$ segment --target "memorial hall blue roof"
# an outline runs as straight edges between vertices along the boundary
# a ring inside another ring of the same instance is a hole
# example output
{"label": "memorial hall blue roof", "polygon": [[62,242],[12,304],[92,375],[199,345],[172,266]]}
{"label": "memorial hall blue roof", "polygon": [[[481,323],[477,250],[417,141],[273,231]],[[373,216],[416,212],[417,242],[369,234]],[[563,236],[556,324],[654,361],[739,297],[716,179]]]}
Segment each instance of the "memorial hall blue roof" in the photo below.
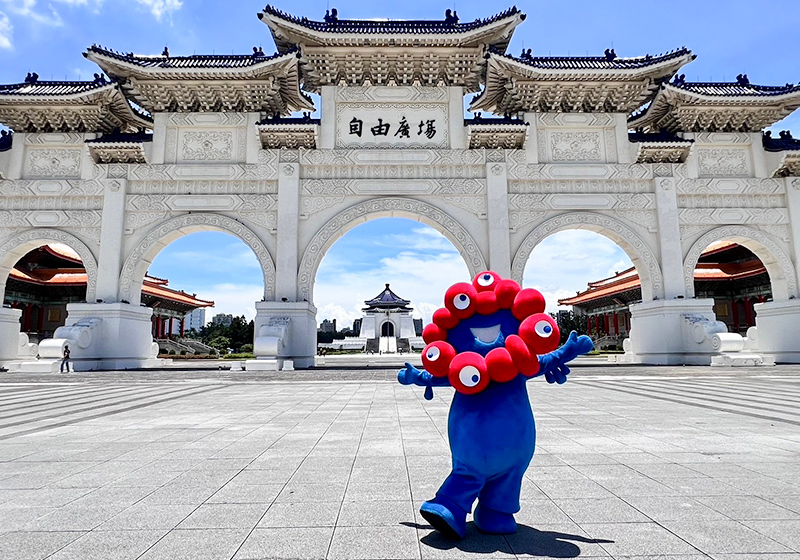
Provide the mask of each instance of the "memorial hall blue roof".
{"label": "memorial hall blue roof", "polygon": [[266,13],[284,20],[318,32],[368,34],[455,34],[474,30],[515,15],[519,14],[522,20],[526,16],[515,6],[489,18],[475,20],[468,22],[459,23],[448,22],[444,20],[359,20],[337,19],[333,21],[316,21],[290,15],[268,4],[262,13],[257,14],[261,20]]}
{"label": "memorial hall blue roof", "polygon": [[655,56],[648,55],[644,56],[627,58],[618,57],[612,58],[604,56],[587,57],[567,56],[550,56],[544,57],[532,56],[528,57],[522,56],[517,57],[491,49],[492,54],[512,60],[531,67],[548,70],[624,70],[645,68],[663,62],[680,58],[692,54],[688,48],[683,47],[673,51]]}
{"label": "memorial hall blue roof", "polygon": [[372,299],[364,302],[369,308],[391,308],[404,307],[410,303],[410,300],[403,299],[396,295],[390,288],[388,282],[383,290],[379,295]]}
{"label": "memorial hall blue roof", "polygon": [[[145,68],[152,69],[192,69],[215,68],[245,68],[282,57],[291,52],[295,52],[298,49],[291,49],[285,52],[266,55],[259,53],[240,55],[195,55],[187,56],[139,55],[132,53],[122,53],[93,44],[87,51],[102,55]],[[89,53],[84,53],[85,57]]]}

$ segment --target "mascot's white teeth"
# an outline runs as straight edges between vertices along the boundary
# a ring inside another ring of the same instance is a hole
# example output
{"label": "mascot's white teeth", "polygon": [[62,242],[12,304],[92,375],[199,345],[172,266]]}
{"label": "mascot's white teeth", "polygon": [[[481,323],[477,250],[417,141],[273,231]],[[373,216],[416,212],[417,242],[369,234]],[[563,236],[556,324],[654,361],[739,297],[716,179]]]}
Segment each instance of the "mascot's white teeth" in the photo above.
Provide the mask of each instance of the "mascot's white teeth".
{"label": "mascot's white teeth", "polygon": [[471,328],[470,330],[474,337],[480,341],[487,344],[492,343],[496,341],[500,331],[501,326],[499,324],[494,326],[482,328]]}

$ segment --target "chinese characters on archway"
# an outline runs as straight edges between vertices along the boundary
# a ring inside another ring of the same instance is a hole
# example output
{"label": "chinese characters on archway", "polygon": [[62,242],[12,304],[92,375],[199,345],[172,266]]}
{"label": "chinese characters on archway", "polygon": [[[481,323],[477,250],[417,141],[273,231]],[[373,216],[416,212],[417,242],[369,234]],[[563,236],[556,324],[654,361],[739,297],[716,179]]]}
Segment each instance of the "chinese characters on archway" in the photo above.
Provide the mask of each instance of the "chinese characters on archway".
{"label": "chinese characters on archway", "polygon": [[420,120],[418,124],[408,122],[404,115],[398,123],[384,122],[384,118],[378,118],[375,125],[365,127],[363,120],[357,117],[353,117],[349,124],[349,134],[357,136],[360,138],[364,135],[370,134],[374,137],[382,136],[400,138],[411,138],[414,136],[423,136],[430,140],[433,139],[437,132],[436,125],[436,119]]}

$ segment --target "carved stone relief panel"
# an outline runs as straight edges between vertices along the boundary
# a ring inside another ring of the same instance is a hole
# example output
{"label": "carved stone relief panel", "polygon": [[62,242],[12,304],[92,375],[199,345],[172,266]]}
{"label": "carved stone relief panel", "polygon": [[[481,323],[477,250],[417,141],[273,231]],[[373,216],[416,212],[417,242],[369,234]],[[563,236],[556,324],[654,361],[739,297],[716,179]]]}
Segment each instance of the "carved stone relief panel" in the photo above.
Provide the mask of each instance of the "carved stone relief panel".
{"label": "carved stone relief panel", "polygon": [[747,177],[752,176],[752,170],[751,153],[749,147],[698,147],[697,152],[699,176],[704,177]]}
{"label": "carved stone relief panel", "polygon": [[603,141],[600,131],[549,131],[550,162],[600,162],[604,161]]}
{"label": "carved stone relief panel", "polygon": [[186,130],[181,133],[181,144],[179,161],[231,161],[234,156],[234,132],[230,130],[224,131],[200,131]]}
{"label": "carved stone relief panel", "polygon": [[58,178],[79,178],[81,173],[81,159],[83,152],[81,148],[29,148],[26,152],[25,178],[47,177]]}

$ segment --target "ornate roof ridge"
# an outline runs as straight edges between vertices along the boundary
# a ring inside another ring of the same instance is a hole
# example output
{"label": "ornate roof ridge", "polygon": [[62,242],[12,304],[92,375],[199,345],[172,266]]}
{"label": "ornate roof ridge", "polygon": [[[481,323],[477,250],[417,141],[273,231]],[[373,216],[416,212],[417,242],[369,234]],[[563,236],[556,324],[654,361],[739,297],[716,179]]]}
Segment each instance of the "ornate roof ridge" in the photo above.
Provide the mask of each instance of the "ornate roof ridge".
{"label": "ornate roof ridge", "polygon": [[321,119],[317,118],[312,118],[303,116],[305,117],[268,117],[257,122],[256,125],[285,124],[289,124],[296,125],[300,124],[313,125],[318,125],[321,123]]}
{"label": "ornate roof ridge", "polygon": [[261,20],[266,13],[284,20],[316,31],[329,32],[350,32],[367,33],[374,32],[375,28],[392,28],[392,32],[399,33],[408,32],[413,33],[415,29],[425,28],[431,32],[438,33],[459,33],[476,29],[518,14],[524,19],[525,15],[515,6],[497,14],[483,19],[478,18],[470,22],[461,23],[444,20],[395,20],[387,19],[359,20],[339,19],[328,21],[317,21],[306,18],[294,16],[268,4],[258,16]]}
{"label": "ornate roof ridge", "polygon": [[646,132],[639,130],[628,133],[630,143],[631,142],[638,143],[647,142],[670,143],[693,143],[694,139],[686,139],[668,131],[650,132]]}
{"label": "ornate roof ridge", "polygon": [[[87,92],[118,83],[115,79],[108,79],[103,82],[96,80],[52,81],[38,80],[35,82],[26,82],[0,85],[0,94],[17,95],[61,95]],[[37,90],[41,89],[56,88],[68,88],[70,87],[77,88],[73,91],[58,91],[50,92]],[[30,91],[17,91],[21,89],[27,89]]]}
{"label": "ornate roof ridge", "polygon": [[89,140],[86,140],[86,143],[139,143],[152,141],[153,134],[142,131],[131,133],[125,133],[118,130],[103,135],[97,138]]}
{"label": "ornate roof ridge", "polygon": [[773,86],[761,85],[739,82],[690,82],[682,80],[675,80],[668,84],[675,88],[704,95],[724,97],[733,96],[775,96],[798,92],[800,91],[800,85],[788,84],[781,86]]}
{"label": "ornate roof ridge", "polygon": [[[648,55],[634,57],[582,56],[515,56],[505,53],[493,48],[488,49],[490,53],[533,67],[538,67],[548,69],[553,69],[553,65],[537,65],[537,63],[569,62],[584,63],[596,63],[600,66],[585,65],[589,69],[628,69],[643,68],[691,54],[687,47],[683,46],[670,51],[654,55]],[[579,69],[581,66],[569,66],[568,69]]]}
{"label": "ornate roof ridge", "polygon": [[180,69],[196,68],[199,66],[167,64],[171,61],[193,62],[198,61],[227,61],[250,62],[250,64],[241,64],[237,66],[249,66],[280,58],[288,54],[298,52],[298,48],[294,47],[283,52],[277,52],[271,55],[266,55],[260,51],[248,54],[196,54],[183,56],[159,55],[150,55],[136,54],[132,52],[124,53],[98,45],[91,45],[84,54],[85,58],[89,52],[107,56],[145,68]]}

